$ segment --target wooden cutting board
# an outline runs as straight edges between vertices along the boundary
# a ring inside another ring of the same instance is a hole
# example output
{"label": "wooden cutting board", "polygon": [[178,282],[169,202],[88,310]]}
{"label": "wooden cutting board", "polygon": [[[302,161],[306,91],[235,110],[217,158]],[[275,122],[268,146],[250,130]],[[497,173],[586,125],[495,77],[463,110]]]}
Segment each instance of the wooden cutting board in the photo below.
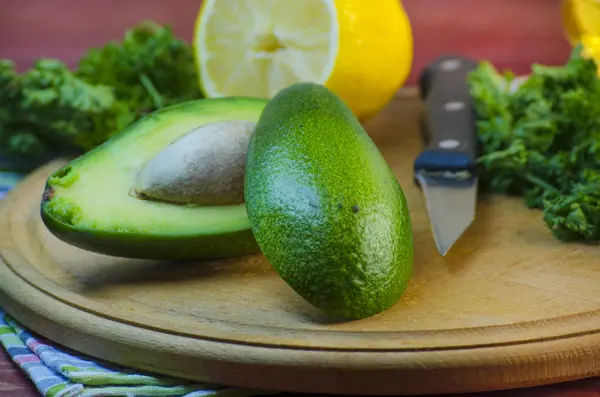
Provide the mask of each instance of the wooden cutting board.
{"label": "wooden cutting board", "polygon": [[520,198],[486,197],[479,202],[476,221],[445,258],[435,250],[421,191],[412,184],[411,168],[420,145],[417,129],[418,100],[399,98],[366,127],[396,173],[410,203],[415,239],[415,274],[404,296],[392,309],[365,320],[335,324],[296,295],[275,273],[262,255],[201,263],[172,263],[105,257],[66,245],[49,234],[39,218],[39,203],[46,176],[63,163],[53,161],[34,173],[9,195],[0,209],[0,305],[24,325],[58,343],[93,356],[127,366],[196,380],[241,387],[287,391],[351,394],[417,394],[492,390],[552,383],[600,374],[600,248],[589,245],[559,243],[543,225],[540,212],[527,209]]}

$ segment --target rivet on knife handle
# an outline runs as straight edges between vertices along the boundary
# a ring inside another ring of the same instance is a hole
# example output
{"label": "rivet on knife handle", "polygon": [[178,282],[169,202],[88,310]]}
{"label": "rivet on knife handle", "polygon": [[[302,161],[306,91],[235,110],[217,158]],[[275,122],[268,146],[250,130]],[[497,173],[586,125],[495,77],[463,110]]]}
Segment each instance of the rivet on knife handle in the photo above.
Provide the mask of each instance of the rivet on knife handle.
{"label": "rivet on knife handle", "polygon": [[474,108],[468,85],[468,74],[478,66],[476,61],[458,56],[443,56],[427,66],[420,77],[421,95],[425,105],[424,119],[422,124],[425,141],[425,148],[416,158],[414,164],[415,179],[421,186],[426,197],[427,208],[437,248],[440,254],[444,255],[472,222],[475,212],[477,189],[476,161],[477,157],[477,140]]}
{"label": "rivet on knife handle", "polygon": [[475,171],[475,166],[477,142],[475,130],[475,118],[474,109],[467,82],[468,74],[477,67],[477,63],[470,59],[457,56],[444,56],[427,66],[421,76],[420,81],[421,94],[426,107],[427,147],[418,157],[415,162],[415,172],[424,171]]}

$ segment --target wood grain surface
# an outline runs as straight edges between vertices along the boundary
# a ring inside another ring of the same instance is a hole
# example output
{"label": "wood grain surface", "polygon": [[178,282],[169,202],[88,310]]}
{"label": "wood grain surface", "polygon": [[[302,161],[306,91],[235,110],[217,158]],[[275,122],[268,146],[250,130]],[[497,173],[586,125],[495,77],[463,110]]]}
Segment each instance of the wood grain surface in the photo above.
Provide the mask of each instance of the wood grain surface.
{"label": "wood grain surface", "polygon": [[40,395],[29,380],[10,359],[10,358],[4,349],[0,348],[0,396],[13,397],[37,397]]}
{"label": "wood grain surface", "polygon": [[[567,382],[546,386],[534,387],[495,392],[463,394],[439,395],[422,396],[425,397],[596,397],[600,396],[600,378],[593,378],[583,380]],[[4,351],[0,349],[0,396],[5,397],[39,397],[41,396],[29,379],[21,372]],[[278,393],[278,397],[299,397],[305,394],[283,393]],[[312,397],[319,397],[319,394],[313,394]]]}
{"label": "wood grain surface", "polygon": [[[495,392],[421,396],[424,397],[596,397],[600,396],[600,378],[594,378],[577,381],[567,382],[553,385],[527,388]],[[34,386],[10,360],[4,351],[0,351],[0,396],[5,397],[41,397],[41,394],[36,390]],[[282,393],[278,393],[277,396],[282,397],[297,397],[306,396],[306,394]],[[311,394],[312,397],[326,396],[327,395]]]}
{"label": "wood grain surface", "polygon": [[[504,391],[481,393],[440,395],[421,396],[424,397],[596,397],[600,396],[600,378],[593,378],[584,380],[568,382],[547,386],[535,387]],[[41,397],[40,393],[36,390],[32,383],[26,378],[6,356],[4,352],[0,352],[0,396],[5,397]],[[297,397],[306,396],[306,394],[282,393],[278,393],[277,397]],[[326,395],[313,394],[312,397],[326,397]]]}
{"label": "wood grain surface", "polygon": [[305,302],[276,275],[262,254],[211,262],[168,263],[107,257],[66,245],[49,234],[39,218],[39,203],[46,176],[63,163],[51,163],[24,181],[3,202],[0,212],[0,304],[26,326],[68,347],[124,365],[192,379],[235,386],[290,391],[341,393],[417,394],[482,391],[560,382],[600,374],[600,308],[597,246],[557,243],[543,224],[539,212],[527,209],[520,198],[484,197],[479,202],[476,222],[445,258],[435,250],[421,191],[412,184],[412,162],[420,147],[416,118],[421,105],[414,97],[400,97],[365,126],[403,186],[409,203],[415,239],[415,273],[403,298],[390,310],[362,321],[335,323]]}
{"label": "wood grain surface", "polygon": [[[560,12],[560,0],[511,0],[493,1],[471,0],[402,0],[410,19],[414,34],[415,55],[412,74],[407,84],[412,85],[423,66],[444,52],[455,51],[476,58],[488,59],[501,68],[512,68],[518,73],[527,73],[532,62],[559,64],[564,62],[570,51],[569,45],[565,39]],[[12,58],[21,69],[28,67],[39,57],[56,57],[73,66],[88,47],[102,45],[108,41],[122,37],[123,31],[143,19],[151,19],[172,25],[176,34],[186,40],[191,40],[194,22],[201,0],[110,0],[98,1],[60,0],[0,0],[0,58]]]}

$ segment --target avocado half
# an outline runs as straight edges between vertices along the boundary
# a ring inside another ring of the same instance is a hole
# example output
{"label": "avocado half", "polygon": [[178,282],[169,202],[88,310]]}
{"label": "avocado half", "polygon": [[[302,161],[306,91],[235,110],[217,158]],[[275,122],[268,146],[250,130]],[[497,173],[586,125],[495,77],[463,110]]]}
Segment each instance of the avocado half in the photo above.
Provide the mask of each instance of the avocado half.
{"label": "avocado half", "polygon": [[107,255],[143,259],[165,259],[172,260],[233,257],[259,251],[247,216],[245,203],[219,206],[190,206],[140,199],[130,193],[139,170],[160,151],[180,136],[204,124],[227,120],[239,120],[257,122],[267,101],[259,98],[228,97],[195,100],[166,107],[145,116],[97,147],[75,159],[48,177],[41,202],[41,218],[51,233],[68,244],[90,251]]}

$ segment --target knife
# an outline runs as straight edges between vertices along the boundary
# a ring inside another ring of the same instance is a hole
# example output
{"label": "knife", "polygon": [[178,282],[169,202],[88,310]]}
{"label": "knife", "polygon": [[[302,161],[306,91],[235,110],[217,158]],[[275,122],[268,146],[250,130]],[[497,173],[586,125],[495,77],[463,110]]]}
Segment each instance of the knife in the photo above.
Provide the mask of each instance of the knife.
{"label": "knife", "polygon": [[444,256],[470,225],[475,218],[478,182],[476,164],[478,145],[476,134],[475,113],[467,79],[469,73],[477,67],[478,62],[462,56],[444,55],[426,66],[419,77],[419,87],[425,107],[420,119],[421,134],[425,144],[424,150],[418,155],[414,162],[414,175],[416,183],[420,186],[425,196],[427,210],[436,246],[440,254]]}

